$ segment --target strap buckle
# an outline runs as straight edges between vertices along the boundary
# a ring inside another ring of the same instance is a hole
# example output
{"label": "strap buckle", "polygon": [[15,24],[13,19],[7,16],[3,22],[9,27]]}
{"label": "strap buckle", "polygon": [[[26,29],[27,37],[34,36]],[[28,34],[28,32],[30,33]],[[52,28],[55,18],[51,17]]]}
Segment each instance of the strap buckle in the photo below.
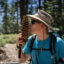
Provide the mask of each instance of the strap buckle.
{"label": "strap buckle", "polygon": [[42,48],[39,50],[42,51]]}

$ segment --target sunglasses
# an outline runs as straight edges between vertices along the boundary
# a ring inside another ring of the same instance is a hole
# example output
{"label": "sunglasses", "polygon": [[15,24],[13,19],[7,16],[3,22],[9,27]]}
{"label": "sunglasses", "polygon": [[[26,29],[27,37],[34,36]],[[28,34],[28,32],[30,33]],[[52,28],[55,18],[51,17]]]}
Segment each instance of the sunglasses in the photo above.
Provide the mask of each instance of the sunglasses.
{"label": "sunglasses", "polygon": [[31,24],[35,24],[35,22],[38,22],[34,20],[33,21],[32,19]]}
{"label": "sunglasses", "polygon": [[36,21],[30,18],[28,20],[30,24],[35,24],[35,22],[41,23],[38,21]]}
{"label": "sunglasses", "polygon": [[34,24],[37,23],[35,22],[40,23],[39,21],[31,20],[30,24]]}

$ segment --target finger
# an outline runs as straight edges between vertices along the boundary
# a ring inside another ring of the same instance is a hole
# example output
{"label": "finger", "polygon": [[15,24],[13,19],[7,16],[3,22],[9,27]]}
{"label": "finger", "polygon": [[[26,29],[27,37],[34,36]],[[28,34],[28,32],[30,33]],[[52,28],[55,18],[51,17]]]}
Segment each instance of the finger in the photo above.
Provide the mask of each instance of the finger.
{"label": "finger", "polygon": [[23,41],[18,39],[17,42],[17,44],[22,43],[23,43]]}
{"label": "finger", "polygon": [[23,43],[22,39],[21,41],[20,39],[19,43]]}
{"label": "finger", "polygon": [[21,42],[17,43],[17,46],[22,45],[23,45],[23,43],[19,43]]}
{"label": "finger", "polygon": [[17,40],[22,40],[22,39],[21,35],[20,37],[18,36]]}
{"label": "finger", "polygon": [[21,33],[17,36],[22,36],[22,33]]}

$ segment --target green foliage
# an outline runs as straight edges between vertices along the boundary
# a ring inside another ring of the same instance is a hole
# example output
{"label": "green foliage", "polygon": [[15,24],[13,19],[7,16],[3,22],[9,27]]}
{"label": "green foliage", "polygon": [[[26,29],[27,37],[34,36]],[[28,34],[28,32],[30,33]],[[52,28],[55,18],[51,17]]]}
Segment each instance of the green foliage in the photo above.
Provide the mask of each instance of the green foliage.
{"label": "green foliage", "polygon": [[6,43],[6,41],[5,40],[0,38],[0,47],[3,47]]}
{"label": "green foliage", "polygon": [[[56,27],[59,28],[62,27],[62,29],[64,29],[64,22],[63,22],[64,21],[64,2],[62,3],[62,0],[44,0],[43,3],[42,0],[38,0],[38,1],[34,0],[32,2],[31,0],[24,0],[22,1],[21,0],[20,1],[18,0],[14,2],[14,0],[12,0],[11,6],[9,6],[10,4],[7,3],[6,5],[6,3],[8,0],[5,0],[1,2],[1,4],[0,4],[2,6],[5,13],[5,15],[3,16],[3,33],[5,33],[6,30],[6,28],[8,33],[17,33],[17,27],[18,25],[17,24],[18,22],[17,22],[18,17],[16,17],[17,11],[19,14],[17,15],[20,16],[21,19],[22,21],[23,16],[28,13],[28,14],[34,14],[35,12],[37,12],[38,8],[40,7],[40,9],[44,9],[47,12],[53,16],[53,21],[52,22],[53,27]],[[37,5],[37,2],[38,2],[38,5]],[[36,5],[36,6],[33,6],[33,5]],[[22,29],[19,27],[19,29]],[[6,7],[8,8],[6,9]],[[19,10],[19,13],[18,10]],[[39,5],[39,4],[41,4]],[[31,5],[29,6],[29,5]],[[20,11],[20,10],[22,10]],[[38,1],[39,1],[39,2]],[[21,4],[20,3],[21,3]],[[30,7],[31,6],[31,7]],[[7,14],[6,14],[7,13]],[[64,31],[64,30],[63,31]]]}
{"label": "green foliage", "polygon": [[0,47],[4,46],[5,44],[9,43],[13,44],[16,43],[17,37],[19,35],[15,34],[11,34],[7,35],[8,34],[4,35],[0,35]]}
{"label": "green foliage", "polygon": [[15,7],[14,1],[12,0],[11,6],[8,5],[7,0],[6,0],[2,3],[4,3],[3,9],[4,11],[3,22],[2,20],[3,24],[3,33],[6,34],[11,34],[9,33],[13,34],[11,33],[17,33],[17,19],[15,13],[16,12]]}
{"label": "green foliage", "polygon": [[63,31],[64,27],[64,21],[63,23],[64,19],[63,20],[64,15],[63,15],[64,13],[63,9],[64,11],[63,7],[64,7],[61,0],[58,1],[47,1],[43,4],[46,5],[44,7],[45,11],[52,15],[53,19],[52,23],[53,27],[56,27],[60,29],[62,28],[63,33],[64,31],[64,29]]}
{"label": "green foliage", "polygon": [[0,24],[0,34],[2,34],[2,24]]}

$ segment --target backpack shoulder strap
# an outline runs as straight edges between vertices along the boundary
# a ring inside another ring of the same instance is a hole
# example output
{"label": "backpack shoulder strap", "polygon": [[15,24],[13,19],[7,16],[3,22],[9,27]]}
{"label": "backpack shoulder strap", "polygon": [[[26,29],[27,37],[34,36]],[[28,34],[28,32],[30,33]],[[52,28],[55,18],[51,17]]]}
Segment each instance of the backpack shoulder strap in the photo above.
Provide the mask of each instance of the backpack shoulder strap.
{"label": "backpack shoulder strap", "polygon": [[32,51],[33,44],[36,37],[36,35],[33,35],[31,39],[30,50]]}
{"label": "backpack shoulder strap", "polygon": [[53,35],[53,48],[54,52],[55,56],[54,54],[55,58],[55,64],[58,64],[56,56],[56,49],[55,48],[56,36]]}
{"label": "backpack shoulder strap", "polygon": [[51,33],[50,45],[50,51],[52,55],[54,51],[55,54],[56,52],[55,48],[56,36]]}
{"label": "backpack shoulder strap", "polygon": [[52,55],[53,53],[52,46],[52,42],[53,36],[50,32],[51,36],[50,43],[50,51]]}
{"label": "backpack shoulder strap", "polygon": [[56,38],[57,37],[53,35],[53,48],[55,53],[56,53],[55,46]]}
{"label": "backpack shoulder strap", "polygon": [[[32,49],[34,41],[36,37],[36,35],[33,35],[31,39],[30,48],[31,53],[32,51]],[[32,57],[30,57],[29,60],[28,60],[30,64],[31,64],[32,60]]]}
{"label": "backpack shoulder strap", "polygon": [[56,36],[51,33],[51,37],[50,44],[50,51],[52,55],[54,55],[55,60],[55,64],[58,64],[56,56],[55,44],[56,40]]}

